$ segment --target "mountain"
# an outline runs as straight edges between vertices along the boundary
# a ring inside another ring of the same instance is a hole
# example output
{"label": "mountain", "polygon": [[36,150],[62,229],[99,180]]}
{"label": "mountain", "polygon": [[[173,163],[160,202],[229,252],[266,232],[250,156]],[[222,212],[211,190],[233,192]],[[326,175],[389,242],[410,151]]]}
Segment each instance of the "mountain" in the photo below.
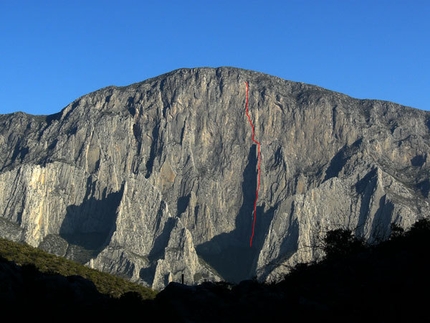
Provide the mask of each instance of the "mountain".
{"label": "mountain", "polygon": [[360,100],[312,85],[288,81],[258,72],[228,67],[214,68],[181,69],[125,87],[108,87],[81,97],[55,115],[35,116],[19,112],[0,116],[0,225],[0,236],[15,241],[22,241],[51,253],[77,261],[99,270],[123,276],[133,281],[160,290],[173,281],[195,284],[205,281],[228,281],[234,283],[254,277],[261,281],[275,281],[296,264],[317,260],[325,255],[320,245],[326,233],[337,228],[350,229],[371,244],[388,239],[392,224],[406,229],[429,213],[429,166],[426,161],[429,149],[430,113],[381,100]]}

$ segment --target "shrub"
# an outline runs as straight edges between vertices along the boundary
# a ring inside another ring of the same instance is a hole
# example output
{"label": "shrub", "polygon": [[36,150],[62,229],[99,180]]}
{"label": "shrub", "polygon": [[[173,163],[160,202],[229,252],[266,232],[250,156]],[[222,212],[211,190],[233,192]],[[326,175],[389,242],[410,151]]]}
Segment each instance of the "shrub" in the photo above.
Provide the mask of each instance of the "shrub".
{"label": "shrub", "polygon": [[335,259],[347,256],[345,255],[356,253],[363,250],[365,246],[363,240],[358,238],[354,236],[351,230],[347,229],[337,229],[335,230],[329,231],[324,239],[323,249],[326,255],[326,259]]}

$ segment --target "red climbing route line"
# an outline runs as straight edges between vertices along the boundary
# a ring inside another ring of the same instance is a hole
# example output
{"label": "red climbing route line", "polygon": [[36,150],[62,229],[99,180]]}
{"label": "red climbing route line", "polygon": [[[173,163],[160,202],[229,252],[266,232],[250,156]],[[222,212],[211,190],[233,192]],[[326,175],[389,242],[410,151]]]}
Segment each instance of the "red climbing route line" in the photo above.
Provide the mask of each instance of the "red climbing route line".
{"label": "red climbing route line", "polygon": [[255,231],[256,217],[256,211],[259,192],[260,186],[260,176],[261,154],[261,146],[260,142],[255,139],[255,128],[253,123],[249,114],[249,86],[248,82],[245,82],[246,87],[246,91],[245,112],[252,130],[252,134],[251,138],[253,142],[257,145],[257,184],[255,200],[254,201],[253,214],[252,231],[250,239],[250,247],[252,247],[253,240]]}

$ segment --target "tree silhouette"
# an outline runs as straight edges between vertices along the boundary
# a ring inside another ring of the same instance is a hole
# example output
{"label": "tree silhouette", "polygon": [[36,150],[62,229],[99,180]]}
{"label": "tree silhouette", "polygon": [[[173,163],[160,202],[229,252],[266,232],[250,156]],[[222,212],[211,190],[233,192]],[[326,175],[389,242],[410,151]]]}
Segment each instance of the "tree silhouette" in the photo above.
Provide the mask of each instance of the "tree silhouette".
{"label": "tree silhouette", "polygon": [[326,259],[337,259],[345,256],[351,254],[356,253],[364,249],[365,245],[363,240],[354,236],[351,230],[347,229],[336,229],[331,231],[327,232],[326,237],[324,239],[323,249],[326,255]]}

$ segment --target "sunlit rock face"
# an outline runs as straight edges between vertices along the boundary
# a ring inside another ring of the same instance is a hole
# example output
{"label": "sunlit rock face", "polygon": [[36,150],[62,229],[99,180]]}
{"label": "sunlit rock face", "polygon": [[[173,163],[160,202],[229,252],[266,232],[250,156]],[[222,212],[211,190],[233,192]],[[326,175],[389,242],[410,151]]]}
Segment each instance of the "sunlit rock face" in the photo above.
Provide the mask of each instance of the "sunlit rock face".
{"label": "sunlit rock face", "polygon": [[[429,166],[426,161],[429,148],[429,113],[385,101],[361,100],[314,86],[285,80],[253,71],[227,67],[182,69],[125,87],[108,87],[81,97],[55,115],[39,116],[17,113],[0,116],[0,236],[37,246],[50,252],[161,290],[172,280],[193,284],[208,280],[225,280],[233,282],[256,277],[261,280],[276,280],[298,262],[317,260],[322,256],[321,241],[327,231],[337,228],[349,228],[372,243],[388,238],[391,223],[407,228],[419,218],[429,214]],[[257,185],[257,147],[251,138],[252,129],[245,113],[246,86],[249,82],[249,112],[255,128],[255,139],[261,143],[260,187],[258,194],[255,233],[251,247],[250,242]]]}

